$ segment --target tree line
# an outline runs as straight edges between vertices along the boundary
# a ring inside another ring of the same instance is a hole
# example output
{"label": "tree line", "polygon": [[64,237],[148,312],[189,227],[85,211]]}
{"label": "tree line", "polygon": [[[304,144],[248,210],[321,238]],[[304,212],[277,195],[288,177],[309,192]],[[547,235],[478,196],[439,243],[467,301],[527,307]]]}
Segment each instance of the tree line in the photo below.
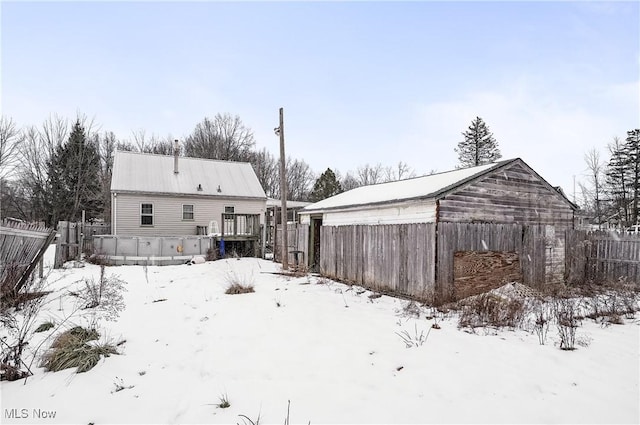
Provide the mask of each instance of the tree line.
{"label": "tree line", "polygon": [[[0,217],[11,217],[31,222],[43,222],[49,226],[56,226],[58,221],[79,221],[83,210],[87,220],[101,219],[108,222],[111,214],[110,182],[115,152],[121,150],[173,156],[173,136],[159,137],[141,130],[133,133],[130,139],[121,139],[110,131],[98,131],[96,123],[81,114],[73,120],[54,115],[45,120],[40,126],[32,125],[19,128],[10,117],[0,116]],[[219,112],[212,118],[206,117],[195,126],[192,132],[182,139],[181,155],[188,157],[247,162],[251,164],[267,196],[280,199],[279,159],[266,149],[257,149],[253,132],[242,121],[239,116]],[[355,187],[417,176],[415,172],[405,161],[391,166],[365,164],[343,174],[330,168],[317,175],[304,160],[286,157],[287,199],[297,201],[317,201]]]}
{"label": "tree line", "polygon": [[593,219],[594,224],[599,225],[606,223],[627,227],[636,224],[640,224],[640,218],[638,209],[640,193],[640,129],[628,130],[624,140],[617,136],[606,146],[609,156],[608,160],[602,159],[598,150],[594,148],[590,149],[584,156],[587,173],[587,179],[579,183],[580,195],[580,203],[583,208]]}

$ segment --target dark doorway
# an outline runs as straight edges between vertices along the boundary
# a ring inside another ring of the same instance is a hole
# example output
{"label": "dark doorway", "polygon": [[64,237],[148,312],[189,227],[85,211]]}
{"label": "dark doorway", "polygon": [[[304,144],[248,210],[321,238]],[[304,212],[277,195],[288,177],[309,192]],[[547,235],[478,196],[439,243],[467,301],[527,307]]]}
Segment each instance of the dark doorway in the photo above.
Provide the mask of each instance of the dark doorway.
{"label": "dark doorway", "polygon": [[320,231],[322,224],[322,218],[320,217],[317,218],[311,217],[309,249],[309,254],[310,262],[309,267],[310,271],[316,273],[320,272]]}

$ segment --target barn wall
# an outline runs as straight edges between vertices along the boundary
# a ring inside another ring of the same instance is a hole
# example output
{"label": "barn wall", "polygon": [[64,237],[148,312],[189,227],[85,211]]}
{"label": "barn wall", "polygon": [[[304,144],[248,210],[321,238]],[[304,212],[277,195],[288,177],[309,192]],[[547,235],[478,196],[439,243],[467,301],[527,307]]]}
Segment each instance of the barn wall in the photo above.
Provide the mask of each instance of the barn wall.
{"label": "barn wall", "polygon": [[564,251],[565,247],[565,231],[573,228],[573,210],[567,201],[558,193],[549,187],[536,175],[517,162],[509,167],[492,173],[440,199],[438,210],[438,222],[465,222],[512,223],[528,225],[545,225],[544,236],[544,247],[546,256],[545,279],[547,283],[563,282],[565,267]]}
{"label": "barn wall", "polygon": [[[222,227],[220,221],[225,206],[234,206],[236,214],[260,214],[260,221],[264,222],[264,214],[266,207],[266,200],[246,200],[229,198],[225,199],[182,196],[168,196],[119,193],[113,198],[112,207],[112,232],[117,235],[140,236],[163,236],[196,235],[197,226],[208,226],[210,220],[216,220],[220,229]],[[140,211],[142,203],[153,203],[153,226],[141,226]],[[194,220],[182,220],[182,204],[194,204]]]}

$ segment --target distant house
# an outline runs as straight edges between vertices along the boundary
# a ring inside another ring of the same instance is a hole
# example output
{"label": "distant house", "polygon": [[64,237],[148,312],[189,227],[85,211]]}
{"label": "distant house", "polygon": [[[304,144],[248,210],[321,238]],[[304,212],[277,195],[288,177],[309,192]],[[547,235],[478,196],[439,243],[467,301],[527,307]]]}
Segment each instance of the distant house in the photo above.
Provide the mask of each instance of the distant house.
{"label": "distant house", "polygon": [[137,236],[178,236],[204,234],[218,236],[225,235],[225,240],[248,238],[257,239],[260,235],[260,226],[264,221],[267,198],[251,165],[246,163],[179,157],[177,149],[174,156],[155,155],[118,151],[115,155],[111,185],[112,213],[112,233],[116,235]]}
{"label": "distant house", "polygon": [[[538,174],[521,159],[517,158],[469,168],[460,169],[405,180],[360,187],[317,202],[302,209],[299,213],[301,225],[309,225],[309,240],[308,249],[309,266],[321,269],[324,263],[338,270],[346,249],[344,240],[339,241],[337,254],[320,252],[325,245],[333,250],[336,244],[322,244],[322,235],[331,235],[331,228],[338,229],[347,226],[399,225],[421,223],[433,224],[425,254],[431,257],[434,263],[433,270],[424,270],[442,285],[448,285],[453,278],[453,258],[449,264],[443,264],[443,253],[437,259],[436,250],[453,241],[443,240],[446,224],[465,224],[536,225],[543,233],[535,249],[543,246],[547,253],[541,252],[543,275],[528,278],[562,282],[564,270],[564,230],[573,228],[576,206]],[[386,244],[393,249],[403,243],[402,231],[392,230],[401,239],[381,242],[373,236],[365,241],[356,228],[354,235],[357,241],[352,248],[369,260],[381,255],[374,252],[361,254],[362,249],[375,249],[382,254]],[[361,263],[353,275],[364,281],[372,276]],[[513,239],[514,246],[521,246],[525,236],[520,232]],[[391,263],[386,266],[401,271],[412,265],[404,264],[400,266]],[[424,248],[419,244],[407,247],[409,254]],[[481,241],[483,245],[490,245],[491,241],[487,237],[487,242]],[[485,250],[492,251],[491,246],[486,246]],[[334,254],[337,259],[326,258]],[[453,234],[462,230],[452,229]]]}

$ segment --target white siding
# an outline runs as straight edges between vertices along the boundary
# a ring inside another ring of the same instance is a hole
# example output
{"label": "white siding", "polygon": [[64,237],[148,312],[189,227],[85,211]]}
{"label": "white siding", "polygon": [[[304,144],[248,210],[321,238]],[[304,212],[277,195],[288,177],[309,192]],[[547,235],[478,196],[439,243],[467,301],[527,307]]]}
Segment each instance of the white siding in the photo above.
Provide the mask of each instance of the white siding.
{"label": "white siding", "polygon": [[[423,201],[415,201],[400,203],[392,205],[380,206],[358,207],[346,210],[338,211],[324,211],[322,225],[331,226],[349,225],[360,224],[393,224],[416,223],[424,223],[435,222],[436,210],[436,205],[434,200],[425,200]],[[310,215],[300,212],[301,223],[309,225]]]}
{"label": "white siding", "polygon": [[[234,206],[236,214],[260,214],[260,222],[264,224],[264,213],[266,209],[266,200],[212,199],[197,197],[179,197],[127,194],[119,193],[113,197],[113,234],[136,236],[167,236],[196,235],[197,226],[208,226],[211,220],[216,220],[220,228],[221,215],[224,211],[224,206]],[[140,207],[142,203],[153,203],[153,226],[140,226]],[[194,205],[194,220],[182,220],[182,208],[184,204]]]}

